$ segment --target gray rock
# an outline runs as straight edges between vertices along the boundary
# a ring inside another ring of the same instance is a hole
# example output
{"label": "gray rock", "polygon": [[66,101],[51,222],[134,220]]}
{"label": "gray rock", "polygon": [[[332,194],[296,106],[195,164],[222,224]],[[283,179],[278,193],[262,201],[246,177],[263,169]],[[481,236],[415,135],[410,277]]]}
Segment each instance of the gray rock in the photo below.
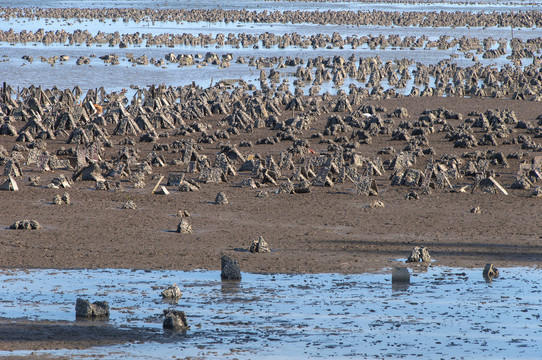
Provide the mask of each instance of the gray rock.
{"label": "gray rock", "polygon": [[56,205],[61,205],[62,203],[61,196],[58,194],[56,194],[53,198],[53,204]]}
{"label": "gray rock", "polygon": [[181,298],[183,294],[179,288],[176,283],[172,284],[168,288],[161,292],[161,296],[164,298],[171,299],[177,299]]}
{"label": "gray rock", "polygon": [[392,284],[409,284],[410,282],[410,274],[407,268],[403,267],[394,267],[392,270]]}
{"label": "gray rock", "polygon": [[410,200],[419,200],[420,198],[419,194],[418,194],[414,191],[412,191],[406,194],[405,199]]}
{"label": "gray rock", "polygon": [[128,200],[127,202],[123,204],[122,209],[137,209],[137,206],[133,200]]}
{"label": "gray rock", "polygon": [[41,226],[37,221],[24,219],[24,220],[17,221],[9,227],[11,228],[9,229],[36,230],[41,229]]}
{"label": "gray rock", "polygon": [[429,253],[427,248],[424,246],[419,247],[415,246],[412,251],[411,254],[406,261],[406,262],[410,263],[411,262],[419,262],[430,263],[431,259],[431,257]]}
{"label": "gray rock", "polygon": [[239,263],[235,260],[232,259],[225,254],[221,259],[221,280],[228,280],[241,281],[241,273]]}
{"label": "gray rock", "polygon": [[271,252],[269,246],[262,236],[260,236],[257,240],[253,240],[253,241],[250,247],[250,252],[255,253],[266,253]]}
{"label": "gray rock", "polygon": [[182,330],[186,330],[190,328],[188,324],[186,316],[184,312],[182,311],[171,309],[167,309],[169,310],[164,310],[164,314],[165,318],[163,324],[163,329],[169,329],[177,331]]}
{"label": "gray rock", "polygon": [[178,225],[177,232],[180,233],[184,234],[188,234],[193,232],[193,230],[191,226],[187,220],[183,219],[182,219]]}
{"label": "gray rock", "polygon": [[107,301],[98,301],[91,304],[87,299],[77,298],[76,303],[76,318],[108,318],[110,314],[110,309],[109,305]]}
{"label": "gray rock", "polygon": [[228,204],[228,200],[226,196],[223,192],[219,192],[216,197],[215,199],[215,203],[218,204]]}
{"label": "gray rock", "polygon": [[279,186],[277,193],[282,194],[282,193],[287,194],[293,194],[295,193],[295,189],[294,184],[289,180],[285,180],[287,181],[282,182]]}
{"label": "gray rock", "polygon": [[62,195],[61,199],[61,203],[64,204],[69,205],[71,202],[70,195],[66,192]]}

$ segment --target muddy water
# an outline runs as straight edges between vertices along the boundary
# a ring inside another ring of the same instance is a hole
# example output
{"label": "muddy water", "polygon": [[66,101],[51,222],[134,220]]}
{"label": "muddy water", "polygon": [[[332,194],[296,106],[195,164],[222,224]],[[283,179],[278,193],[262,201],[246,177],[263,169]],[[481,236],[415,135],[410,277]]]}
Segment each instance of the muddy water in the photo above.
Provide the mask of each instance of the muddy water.
{"label": "muddy water", "polygon": [[[542,270],[530,268],[501,268],[501,276],[489,284],[482,276],[482,269],[443,268],[432,266],[427,271],[413,270],[410,287],[397,289],[392,287],[389,269],[379,274],[346,275],[334,274],[285,275],[281,274],[244,274],[241,283],[222,283],[217,271],[183,272],[179,271],[105,270],[2,270],[0,274],[0,317],[39,320],[74,320],[76,297],[85,297],[92,301],[107,300],[111,307],[111,318],[107,323],[130,332],[130,328],[146,328],[161,332],[163,310],[172,307],[186,312],[191,328],[184,336],[172,338],[166,331],[161,342],[143,342],[79,350],[44,351],[33,354],[80,358],[103,356],[107,358],[154,358],[200,356],[207,358],[362,358],[414,358],[422,354],[431,358],[508,358],[537,359],[542,351],[542,291],[539,287],[542,277]],[[173,282],[177,283],[184,294],[176,305],[160,300],[159,292]],[[0,351],[0,355],[29,355],[26,351],[4,352]]]}

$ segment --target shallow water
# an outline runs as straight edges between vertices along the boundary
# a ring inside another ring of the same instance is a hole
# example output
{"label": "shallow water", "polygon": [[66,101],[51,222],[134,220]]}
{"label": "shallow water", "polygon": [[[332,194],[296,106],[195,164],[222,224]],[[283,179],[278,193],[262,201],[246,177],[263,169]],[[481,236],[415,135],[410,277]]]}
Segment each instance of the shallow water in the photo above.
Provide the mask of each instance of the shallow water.
{"label": "shallow water", "polygon": [[[108,269],[96,270],[0,270],[0,317],[74,321],[76,297],[84,297],[92,301],[107,300],[112,308],[109,324],[116,326],[146,328],[159,330],[162,325],[161,311],[172,306],[186,312],[191,329],[180,340],[99,347],[83,350],[42,351],[36,354],[69,355],[73,358],[104,356],[108,358],[154,358],[200,356],[207,358],[361,358],[414,358],[422,354],[429,358],[507,358],[536,359],[542,351],[542,297],[539,285],[542,280],[542,269],[512,268],[501,269],[501,276],[489,284],[482,276],[482,269],[445,268],[432,266],[426,271],[415,270],[411,275],[411,285],[407,288],[393,290],[389,270],[379,274],[342,275],[338,274],[287,275],[281,274],[244,274],[241,283],[221,282],[218,271],[154,271]],[[176,306],[160,300],[159,292],[173,282],[177,283],[184,294]],[[29,355],[28,351],[0,352],[0,355]]]}
{"label": "shallow water", "polygon": [[[322,11],[339,9],[343,10],[362,11],[450,11],[516,11],[537,10],[541,9],[542,5],[537,4],[533,1],[524,2],[518,1],[501,1],[497,0],[481,1],[472,0],[468,1],[427,1],[418,3],[380,2],[334,1],[330,2],[320,1],[315,2],[305,1],[283,1],[249,0],[228,1],[214,0],[201,1],[197,0],[119,0],[115,1],[101,0],[56,0],[44,2],[39,0],[18,0],[16,6],[21,7],[66,8],[74,7],[85,8],[133,8],[142,9],[146,8],[165,9],[212,9],[262,11],[267,10],[293,11],[298,10],[313,11],[318,10]],[[4,0],[0,2],[0,7],[15,7],[14,1]]]}
{"label": "shallow water", "polygon": [[[253,67],[233,63],[237,57],[298,57],[305,60],[319,56],[328,57],[339,55],[347,58],[354,53],[358,58],[379,56],[382,60],[409,59],[428,65],[435,64],[444,59],[448,59],[464,68],[475,63],[456,48],[445,50],[391,47],[371,49],[366,45],[353,49],[347,45],[344,49],[334,48],[303,49],[294,45],[281,50],[277,47],[267,49],[261,46],[257,50],[250,47],[238,49],[232,46],[188,46],[162,47],[139,45],[129,45],[126,49],[95,44],[91,46],[59,44],[46,45],[32,43],[12,44],[0,43],[0,71],[3,81],[15,88],[34,85],[49,88],[56,86],[61,89],[73,89],[76,85],[85,90],[103,87],[107,91],[120,91],[131,86],[145,87],[152,84],[164,84],[168,86],[181,86],[193,83],[206,87],[223,79],[242,79],[259,87],[259,71]],[[465,36],[474,36],[478,38],[508,39],[512,38],[512,30],[508,28],[439,28],[330,25],[323,26],[314,24],[263,24],[253,23],[161,22],[107,21],[63,19],[35,19],[13,18],[8,20],[0,19],[0,28],[6,31],[11,28],[16,32],[43,29],[50,32],[61,29],[72,32],[78,28],[96,34],[100,31],[109,33],[174,34],[237,34],[241,33],[260,34],[267,32],[281,35],[294,32],[304,36],[339,33],[343,36],[386,36],[397,34],[401,36],[427,36],[431,41],[443,36],[458,38]],[[533,8],[532,4],[496,1],[466,5],[453,2],[438,2],[427,4],[344,2],[333,3],[248,0],[224,4],[214,0],[201,6],[229,8],[289,10],[293,8],[307,10],[324,10],[328,7],[336,10],[358,8],[363,10],[374,9],[405,11],[418,9],[431,10],[431,6],[447,11],[474,11],[499,9],[505,11]],[[131,52],[136,58],[145,55],[149,58],[163,59],[166,54],[204,54],[209,51],[221,54],[231,53],[234,57],[231,67],[223,69],[210,65],[200,68],[193,66],[180,68],[175,64],[166,63],[163,67],[148,66],[134,66],[126,60],[126,55]],[[46,2],[48,7],[93,7],[178,8],[189,8],[198,7],[200,3],[193,0],[165,1],[151,2],[145,0],[112,2],[106,1],[83,0],[79,1],[56,1]],[[348,86],[352,83],[359,87],[364,85],[349,77],[341,87],[334,87],[332,81],[321,85],[321,93],[328,91],[334,95],[339,88],[348,92]],[[513,36],[524,40],[541,36],[541,29],[513,29]],[[478,61],[483,65],[502,66],[511,62],[505,55],[495,59],[484,59],[477,53]],[[97,57],[111,53],[119,54],[121,64],[115,66],[106,65]],[[50,57],[69,55],[71,60],[63,63],[58,62],[53,66],[39,60],[39,56]],[[278,70],[290,81],[290,91],[294,92],[293,77],[289,76],[296,68]],[[16,3],[20,7],[43,6],[42,2],[29,0]],[[80,56],[91,57],[91,65],[76,66],[75,62]],[[411,81],[405,89],[397,89],[398,93],[409,94],[413,85]],[[32,56],[35,62],[29,63],[21,58],[25,55]],[[13,6],[12,2],[0,1],[0,6]],[[524,59],[524,65],[531,63],[532,59]],[[386,82],[381,85],[387,90]]]}

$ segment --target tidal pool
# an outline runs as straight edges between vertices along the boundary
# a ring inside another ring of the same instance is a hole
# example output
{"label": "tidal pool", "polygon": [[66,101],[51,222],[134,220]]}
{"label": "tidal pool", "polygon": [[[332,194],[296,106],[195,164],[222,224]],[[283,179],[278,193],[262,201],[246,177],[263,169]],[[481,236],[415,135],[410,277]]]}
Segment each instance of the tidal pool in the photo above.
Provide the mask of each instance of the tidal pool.
{"label": "tidal pool", "polygon": [[[28,351],[0,351],[0,356],[68,356],[75,359],[92,357],[161,359],[167,357],[236,358],[240,359],[261,358],[419,358],[471,359],[476,358],[539,359],[542,352],[542,308],[542,269],[520,267],[500,269],[500,277],[487,283],[482,276],[482,270],[432,266],[425,270],[421,268],[411,269],[411,286],[395,289],[391,283],[391,270],[385,268],[382,273],[349,275],[335,274],[244,274],[240,283],[221,282],[219,271],[180,271],[112,269],[90,270],[56,270],[52,269],[20,270],[0,270],[0,318],[60,321],[75,321],[75,301],[79,296],[92,301],[107,300],[111,307],[111,316],[106,324],[126,330],[146,328],[161,334],[163,310],[172,307],[186,312],[191,329],[180,336],[172,337],[165,331],[161,341],[146,341],[80,350]],[[177,282],[184,295],[177,303],[164,302],[159,295],[162,289]]]}

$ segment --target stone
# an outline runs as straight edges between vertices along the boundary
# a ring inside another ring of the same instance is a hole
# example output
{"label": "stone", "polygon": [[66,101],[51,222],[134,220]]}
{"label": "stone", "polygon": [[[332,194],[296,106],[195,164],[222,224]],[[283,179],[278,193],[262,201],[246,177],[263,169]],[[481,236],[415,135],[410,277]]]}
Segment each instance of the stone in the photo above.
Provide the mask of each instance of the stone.
{"label": "stone", "polygon": [[410,284],[410,274],[407,268],[405,267],[394,267],[392,270],[392,284]]}
{"label": "stone", "polygon": [[69,182],[63,174],[60,174],[60,175],[52,179],[51,183],[50,184],[52,188],[70,188],[71,186]]}
{"label": "stone", "polygon": [[182,217],[189,217],[191,216],[189,212],[186,210],[179,209],[177,213],[177,216]]}
{"label": "stone", "polygon": [[371,208],[384,208],[385,206],[385,205],[382,201],[378,200],[373,200],[369,206]]}
{"label": "stone", "polygon": [[215,200],[215,204],[228,204],[228,200],[226,196],[223,192],[219,192],[216,197]]}
{"label": "stone", "polygon": [[188,234],[193,232],[192,228],[188,221],[184,219],[182,219],[178,225],[177,232],[180,233],[184,234]]}
{"label": "stone", "polygon": [[419,194],[418,194],[414,191],[410,191],[412,192],[407,193],[405,197],[405,199],[410,200],[419,200],[420,198]]}
{"label": "stone", "polygon": [[35,175],[31,175],[30,177],[29,175],[29,181],[31,186],[39,186],[40,180],[40,176]]}
{"label": "stone", "polygon": [[61,199],[61,203],[64,204],[69,205],[71,202],[70,195],[66,192],[62,195]]}
{"label": "stone", "polygon": [[277,192],[279,194],[293,194],[295,193],[295,189],[294,185],[290,180],[286,180],[280,184],[278,189]]}
{"label": "stone", "polygon": [[415,246],[412,251],[411,254],[406,261],[407,263],[414,262],[419,262],[430,263],[431,261],[431,257],[429,253],[427,248],[424,246],[419,247]]}
{"label": "stone", "polygon": [[472,208],[470,210],[471,213],[480,214],[481,212],[481,210],[479,206]]}
{"label": "stone", "polygon": [[129,200],[123,204],[121,208],[124,209],[137,209],[137,206],[133,200]]}
{"label": "stone", "polygon": [[76,303],[76,318],[108,318],[110,314],[110,309],[109,305],[107,301],[98,301],[91,304],[88,300],[81,298],[77,298]]}
{"label": "stone", "polygon": [[15,180],[10,176],[9,176],[7,180],[0,186],[0,190],[11,191],[19,191],[19,188]]}
{"label": "stone", "polygon": [[165,318],[163,324],[163,328],[173,330],[175,331],[186,330],[190,328],[188,324],[185,312],[177,310],[172,309],[164,310],[164,314]]}
{"label": "stone", "polygon": [[161,294],[162,298],[171,299],[177,299],[181,298],[183,294],[179,288],[176,283],[175,283],[171,285],[166,289],[161,292]]}
{"label": "stone", "polygon": [[36,230],[41,229],[41,226],[37,221],[24,219],[24,220],[17,221],[9,227],[11,228],[9,229],[14,229],[21,230],[19,229],[26,230]]}
{"label": "stone", "polygon": [[542,197],[542,187],[537,187],[535,188],[534,188],[532,193],[531,194],[532,197]]}
{"label": "stone", "polygon": [[497,278],[499,275],[499,270],[492,265],[494,264],[488,263],[487,263],[483,271],[483,277],[487,280],[491,281],[493,278]]}
{"label": "stone", "polygon": [[53,204],[56,205],[61,205],[62,203],[61,196],[58,194],[56,194],[53,198]]}
{"label": "stone", "polygon": [[239,264],[237,261],[232,259],[225,254],[221,259],[221,280],[241,281],[241,273]]}
{"label": "stone", "polygon": [[254,240],[253,241],[250,247],[250,252],[255,253],[266,253],[271,252],[269,246],[262,236],[259,236],[259,238]]}

